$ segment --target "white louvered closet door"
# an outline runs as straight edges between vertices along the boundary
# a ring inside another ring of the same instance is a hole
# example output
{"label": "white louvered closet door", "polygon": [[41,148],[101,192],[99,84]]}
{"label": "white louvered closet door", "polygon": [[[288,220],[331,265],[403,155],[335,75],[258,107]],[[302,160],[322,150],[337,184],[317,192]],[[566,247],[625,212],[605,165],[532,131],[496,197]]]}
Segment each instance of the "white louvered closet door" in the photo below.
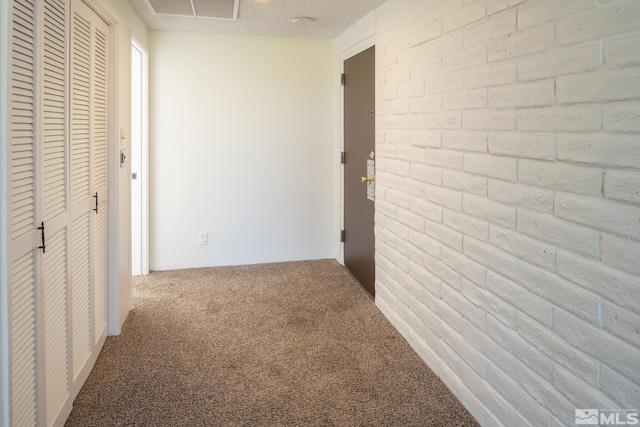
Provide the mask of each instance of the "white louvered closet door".
{"label": "white louvered closet door", "polygon": [[106,337],[107,323],[107,222],[108,194],[107,187],[108,177],[107,173],[108,139],[108,76],[107,55],[108,25],[93,12],[94,57],[93,76],[93,108],[92,112],[93,120],[93,191],[98,197],[98,204],[93,226],[93,260],[94,306],[95,334],[94,342],[95,346]]}
{"label": "white louvered closet door", "polygon": [[69,400],[68,278],[68,157],[67,134],[68,124],[67,105],[67,35],[68,3],[63,0],[14,0],[12,10],[11,119],[11,244],[10,337],[11,355],[10,360],[11,378],[9,386],[11,399],[11,425],[52,425]]}
{"label": "white louvered closet door", "polygon": [[68,0],[12,0],[11,67],[10,195],[11,199],[9,260],[11,284],[9,291],[9,359],[10,377],[8,381],[10,426],[62,426],[70,412],[72,403],[94,363],[106,335],[107,113],[107,25],[79,0],[72,0],[73,11]]}
{"label": "white louvered closet door", "polygon": [[12,426],[34,426],[38,420],[37,405],[38,376],[37,362],[37,329],[36,302],[38,271],[39,234],[36,223],[38,216],[36,209],[36,74],[36,42],[35,27],[36,8],[34,0],[15,0],[13,4],[11,44],[11,106],[10,157],[11,175],[10,190],[11,194],[9,264],[10,268],[9,313],[10,364],[11,376],[8,386],[11,400],[10,421]]}
{"label": "white louvered closet door", "polygon": [[71,222],[73,253],[72,272],[72,293],[73,315],[72,329],[73,339],[73,378],[77,378],[93,349],[91,289],[91,230],[94,213],[95,199],[92,193],[91,169],[91,31],[89,23],[77,12],[78,6],[74,3],[71,21],[71,78],[70,82],[71,92],[71,131],[70,140],[71,162]]}
{"label": "white louvered closet door", "polygon": [[67,36],[68,6],[65,0],[46,0],[39,3],[40,14],[38,24],[41,29],[38,34],[40,56],[39,79],[40,95],[38,99],[40,132],[39,133],[40,176],[39,203],[46,236],[45,249],[41,255],[42,269],[41,279],[44,314],[43,334],[38,341],[44,348],[44,354],[39,352],[41,367],[44,362],[44,387],[40,386],[40,407],[44,403],[45,422],[40,425],[52,426],[68,403],[70,395],[70,374],[69,369],[70,353],[68,285],[70,281],[69,266],[70,256],[69,197],[69,161],[67,96],[68,40]]}
{"label": "white louvered closet door", "polygon": [[73,4],[71,22],[71,195],[72,207],[71,211],[73,252],[72,271],[73,330],[74,380],[81,374],[95,348],[106,335],[106,297],[107,169],[107,43],[108,26],[83,3],[76,0]]}

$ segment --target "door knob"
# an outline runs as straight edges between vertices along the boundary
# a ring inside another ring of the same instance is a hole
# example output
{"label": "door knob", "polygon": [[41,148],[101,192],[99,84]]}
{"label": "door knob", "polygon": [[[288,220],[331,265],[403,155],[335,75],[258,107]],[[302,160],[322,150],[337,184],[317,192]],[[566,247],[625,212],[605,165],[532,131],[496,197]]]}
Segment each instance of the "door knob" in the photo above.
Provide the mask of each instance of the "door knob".
{"label": "door knob", "polygon": [[362,183],[370,183],[374,181],[375,181],[375,177],[370,176],[366,176],[361,178]]}

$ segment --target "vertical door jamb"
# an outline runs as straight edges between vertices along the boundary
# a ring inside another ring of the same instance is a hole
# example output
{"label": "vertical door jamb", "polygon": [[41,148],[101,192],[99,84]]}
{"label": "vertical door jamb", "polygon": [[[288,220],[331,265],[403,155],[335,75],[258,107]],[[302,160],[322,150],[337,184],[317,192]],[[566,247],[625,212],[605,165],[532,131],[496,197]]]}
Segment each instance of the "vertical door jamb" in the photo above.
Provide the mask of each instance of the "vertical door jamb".
{"label": "vertical door jamb", "polygon": [[9,284],[8,271],[8,239],[8,207],[10,203],[10,194],[8,190],[9,156],[8,104],[9,106],[8,85],[10,61],[9,36],[12,26],[10,20],[10,2],[3,0],[0,4],[0,93],[8,95],[0,97],[0,194],[4,195],[0,200],[0,426],[9,426],[10,415],[9,404],[9,337],[8,322],[9,318],[8,291]]}
{"label": "vertical door jamb", "polygon": [[[133,160],[137,158],[139,164],[135,165],[139,168],[138,184],[140,188],[139,199],[132,201],[131,211],[139,214],[140,218],[139,229],[134,230],[132,226],[132,239],[138,239],[139,251],[137,255],[138,260],[132,260],[133,266],[138,262],[140,266],[136,266],[134,274],[149,275],[149,269],[148,204],[149,179],[148,154],[148,53],[141,44],[132,37],[132,49],[140,54],[140,75],[135,77],[140,78],[140,117],[138,117],[140,128],[140,146],[134,147],[134,137],[132,133],[131,141],[131,167],[134,168]],[[132,132],[134,127],[133,108],[132,106]]]}

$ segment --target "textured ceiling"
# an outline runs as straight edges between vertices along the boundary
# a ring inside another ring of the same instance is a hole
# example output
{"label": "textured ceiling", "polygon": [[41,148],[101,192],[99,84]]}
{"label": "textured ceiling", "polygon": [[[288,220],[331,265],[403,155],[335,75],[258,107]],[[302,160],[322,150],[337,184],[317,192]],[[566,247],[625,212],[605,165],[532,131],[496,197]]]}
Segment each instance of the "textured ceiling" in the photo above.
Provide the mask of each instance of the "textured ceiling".
{"label": "textured ceiling", "polygon": [[[336,37],[362,17],[387,0],[240,0],[237,20],[169,16],[156,14],[147,0],[127,0],[151,30],[202,32],[301,37],[330,38]],[[292,24],[291,19],[301,16],[314,18],[314,22],[306,24]],[[173,0],[163,0],[163,3],[169,3]],[[184,0],[174,0],[179,3]]]}

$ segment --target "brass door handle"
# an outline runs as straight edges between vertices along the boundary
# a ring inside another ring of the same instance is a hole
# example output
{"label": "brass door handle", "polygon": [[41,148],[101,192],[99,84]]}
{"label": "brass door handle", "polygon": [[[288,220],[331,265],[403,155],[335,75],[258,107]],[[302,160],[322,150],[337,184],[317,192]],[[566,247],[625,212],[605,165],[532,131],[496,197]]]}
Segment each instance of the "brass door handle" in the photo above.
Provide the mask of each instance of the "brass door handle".
{"label": "brass door handle", "polygon": [[375,181],[375,177],[370,176],[366,176],[361,178],[362,183],[369,183]]}

